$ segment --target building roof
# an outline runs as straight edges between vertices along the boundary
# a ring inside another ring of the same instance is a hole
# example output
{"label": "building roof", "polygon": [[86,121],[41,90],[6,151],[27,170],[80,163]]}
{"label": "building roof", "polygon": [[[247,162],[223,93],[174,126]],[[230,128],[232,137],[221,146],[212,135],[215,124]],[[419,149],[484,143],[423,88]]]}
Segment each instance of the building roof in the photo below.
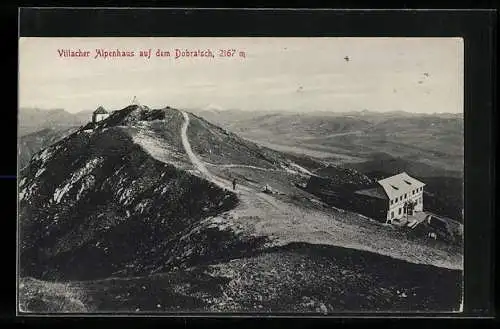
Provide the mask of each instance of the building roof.
{"label": "building roof", "polygon": [[387,200],[388,198],[384,191],[384,190],[382,187],[378,186],[379,187],[370,188],[356,191],[355,193],[358,194],[380,199]]}
{"label": "building roof", "polygon": [[410,192],[415,189],[425,186],[425,183],[421,182],[418,180],[410,176],[405,172],[399,174],[377,181],[382,187],[389,198],[390,199],[394,198],[406,193]]}
{"label": "building roof", "polygon": [[100,106],[92,113],[97,114],[108,114],[108,112],[101,106]]}

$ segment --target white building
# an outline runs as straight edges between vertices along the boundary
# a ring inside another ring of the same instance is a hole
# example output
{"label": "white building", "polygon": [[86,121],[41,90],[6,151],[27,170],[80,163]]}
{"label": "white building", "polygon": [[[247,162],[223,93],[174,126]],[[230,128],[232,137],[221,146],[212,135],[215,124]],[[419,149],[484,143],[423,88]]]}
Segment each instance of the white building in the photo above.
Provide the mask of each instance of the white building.
{"label": "white building", "polygon": [[101,106],[99,106],[93,113],[92,118],[92,122],[95,123],[96,123],[105,119],[109,116],[109,113]]}
{"label": "white building", "polygon": [[425,184],[404,172],[378,181],[378,183],[383,189],[387,197],[386,202],[386,206],[387,214],[386,221],[390,223],[395,219],[402,219],[408,212],[408,215],[413,215],[413,212],[418,212],[423,211],[423,191]]}

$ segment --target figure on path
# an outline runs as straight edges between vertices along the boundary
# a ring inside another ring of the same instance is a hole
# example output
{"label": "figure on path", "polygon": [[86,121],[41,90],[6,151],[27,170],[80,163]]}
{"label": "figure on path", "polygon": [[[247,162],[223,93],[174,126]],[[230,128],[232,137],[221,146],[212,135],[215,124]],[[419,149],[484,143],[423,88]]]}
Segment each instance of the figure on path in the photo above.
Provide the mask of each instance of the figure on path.
{"label": "figure on path", "polygon": [[237,189],[236,188],[236,179],[233,179],[232,183],[233,187],[233,190]]}

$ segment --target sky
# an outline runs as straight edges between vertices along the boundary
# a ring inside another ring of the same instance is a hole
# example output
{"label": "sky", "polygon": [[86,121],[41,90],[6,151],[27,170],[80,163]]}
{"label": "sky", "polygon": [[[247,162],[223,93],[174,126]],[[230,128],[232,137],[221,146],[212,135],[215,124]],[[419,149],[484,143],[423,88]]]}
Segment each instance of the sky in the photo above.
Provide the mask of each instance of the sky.
{"label": "sky", "polygon": [[[447,112],[463,113],[464,57],[463,40],[458,38],[236,38],[19,38],[19,107],[34,107],[44,109],[62,108],[72,113],[104,106],[107,110],[116,110],[129,106],[134,96],[143,104],[153,108],[172,107],[188,109],[233,109],[246,110],[327,111],[338,112],[368,110],[373,111],[403,111],[421,113]],[[184,50],[211,49],[216,58],[196,57],[186,58],[154,57],[156,50],[169,51],[173,57],[175,48]],[[132,58],[94,58],[97,49],[134,51],[136,56]],[[57,49],[90,50],[90,58],[60,57]],[[235,57],[218,57],[219,49],[236,49]],[[139,51],[152,49],[153,55],[150,59],[139,57]],[[246,57],[238,56],[243,51]]]}

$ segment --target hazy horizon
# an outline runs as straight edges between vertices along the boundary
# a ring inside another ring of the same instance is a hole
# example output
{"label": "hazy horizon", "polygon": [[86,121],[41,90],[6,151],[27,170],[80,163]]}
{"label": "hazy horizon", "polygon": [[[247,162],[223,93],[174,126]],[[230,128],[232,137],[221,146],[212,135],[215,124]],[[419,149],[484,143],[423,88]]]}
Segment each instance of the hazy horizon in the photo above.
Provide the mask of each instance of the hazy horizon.
{"label": "hazy horizon", "polygon": [[[214,109],[218,110],[316,112],[348,112],[357,111],[388,112],[399,111],[424,114],[445,113],[463,113],[463,41],[458,38],[19,38],[19,108],[62,109],[71,113],[93,110],[101,105],[109,110],[118,110],[128,106],[135,95],[144,104],[156,109],[169,106],[195,110]],[[175,60],[171,58],[150,58],[79,59],[59,57],[57,49],[79,49],[92,51],[97,48],[130,50],[149,49],[170,50],[174,48],[207,49],[233,48],[245,51],[247,58],[195,58]]]}
{"label": "hazy horizon", "polygon": [[[426,113],[412,112],[401,110],[371,110],[365,109],[361,110],[341,111],[331,111],[315,109],[316,110],[309,110],[308,113],[328,113],[337,114],[360,113],[364,112],[385,114],[392,113],[400,113],[424,115],[446,115],[451,114],[462,115],[462,112],[430,112]],[[281,113],[304,113],[304,111],[291,109],[287,110],[274,109],[266,110],[261,110],[257,109],[252,111],[247,111],[234,108],[221,109],[197,108],[188,108],[184,107],[181,109],[188,111],[208,111],[229,112],[234,111],[251,112],[255,112],[259,113],[263,112],[274,113],[272,112]],[[80,111],[72,112],[67,111],[67,109],[59,108],[44,108],[21,106],[19,110],[29,110],[52,111],[64,111],[71,114],[88,113],[92,112],[96,109],[85,109]],[[152,109],[161,109],[171,105],[167,104],[157,107],[152,107],[147,104],[141,104]],[[129,104],[121,108],[108,108],[107,111],[112,111],[121,110],[130,105]]]}

